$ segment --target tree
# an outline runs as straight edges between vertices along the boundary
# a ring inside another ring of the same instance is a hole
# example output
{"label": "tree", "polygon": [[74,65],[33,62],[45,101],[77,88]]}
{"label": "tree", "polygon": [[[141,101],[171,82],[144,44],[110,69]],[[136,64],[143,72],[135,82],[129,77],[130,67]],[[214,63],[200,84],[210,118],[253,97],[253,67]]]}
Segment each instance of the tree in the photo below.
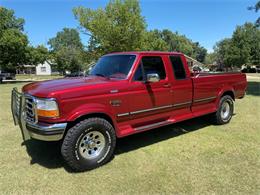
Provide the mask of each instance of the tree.
{"label": "tree", "polygon": [[0,19],[1,17],[0,24],[0,51],[1,55],[0,60],[0,65],[1,69],[14,70],[16,66],[24,62],[25,62],[25,56],[26,48],[28,44],[28,40],[26,35],[24,35],[22,31],[23,31],[24,20],[20,18],[16,18],[14,15],[14,11],[12,10],[7,9],[3,7],[0,7]]}
{"label": "tree", "polygon": [[[253,6],[248,7],[249,10],[255,10],[253,11],[258,12],[260,9],[260,1],[259,1]],[[259,27],[260,27],[260,18],[259,16],[255,23],[256,26]]]}
{"label": "tree", "polygon": [[0,68],[7,71],[13,71],[20,65],[27,64],[25,63],[34,64],[42,63],[45,61],[48,54],[48,50],[42,46],[39,46],[35,48],[29,45],[28,37],[23,33],[24,19],[15,17],[13,10],[10,10],[3,7],[0,7],[0,52],[1,56],[0,57]]}
{"label": "tree", "polygon": [[174,51],[181,52],[187,55],[191,56],[193,52],[192,42],[183,35],[179,35],[178,32],[175,33],[169,30],[166,29],[162,31],[161,34],[162,39],[167,43],[168,47],[168,51]]}
{"label": "tree", "polygon": [[181,52],[196,59],[201,62],[204,62],[206,56],[207,50],[204,48],[200,46],[198,42],[193,42],[185,36],[183,35],[178,34],[178,32],[175,33],[167,29],[162,30],[162,31],[155,29],[155,30],[147,32],[145,38],[146,36],[145,49],[147,50],[151,50],[170,51],[174,51]]}
{"label": "tree", "polygon": [[83,61],[83,57],[84,53],[83,48],[78,31],[75,29],[65,28],[60,32],[58,32],[56,36],[48,41],[48,43],[50,46],[52,55],[57,65],[58,70],[64,72],[68,70],[72,72],[74,71],[78,71],[82,69]]}
{"label": "tree", "polygon": [[83,45],[80,38],[79,34],[77,30],[72,28],[63,28],[63,30],[62,31],[57,33],[57,35],[53,38],[51,38],[48,42],[48,43],[50,46],[51,50],[56,51],[60,50],[61,49],[66,48],[81,49],[79,50],[83,49]]}
{"label": "tree", "polygon": [[193,57],[200,62],[205,62],[206,54],[207,56],[207,51],[204,47],[200,46],[199,42],[194,42],[196,43],[192,43],[193,48],[193,52],[191,56]]}
{"label": "tree", "polygon": [[1,35],[4,30],[12,29],[16,29],[21,32],[22,30],[23,32],[24,20],[25,19],[20,18],[16,18],[14,14],[14,11],[0,6],[0,19],[1,17],[0,24],[0,33]]}
{"label": "tree", "polygon": [[239,67],[244,64],[260,64],[260,31],[254,24],[250,23],[245,23],[244,25],[240,26],[237,27],[233,33],[232,38],[228,39],[225,39],[217,43],[214,49],[215,52],[217,57],[217,61],[218,63],[227,67],[231,67],[234,66]]}
{"label": "tree", "polygon": [[208,53],[205,58],[205,64],[214,64],[216,61],[216,53],[214,52],[210,53]]}
{"label": "tree", "polygon": [[168,51],[168,46],[167,44],[161,37],[160,31],[156,30],[152,30],[154,31],[149,31],[145,33],[144,43],[143,50],[150,51]]}
{"label": "tree", "polygon": [[83,28],[84,33],[90,36],[89,50],[95,53],[96,56],[111,52],[133,50],[139,50],[143,48],[145,32],[146,25],[144,19],[141,15],[141,12],[138,0],[111,0],[108,4],[104,9],[91,10],[91,9],[82,7],[78,7],[73,10],[75,17],[79,20],[80,24]]}
{"label": "tree", "polygon": [[42,45],[40,45],[36,47],[28,46],[26,49],[26,59],[27,63],[32,64],[44,63],[47,59],[48,61],[49,54],[48,49]]}

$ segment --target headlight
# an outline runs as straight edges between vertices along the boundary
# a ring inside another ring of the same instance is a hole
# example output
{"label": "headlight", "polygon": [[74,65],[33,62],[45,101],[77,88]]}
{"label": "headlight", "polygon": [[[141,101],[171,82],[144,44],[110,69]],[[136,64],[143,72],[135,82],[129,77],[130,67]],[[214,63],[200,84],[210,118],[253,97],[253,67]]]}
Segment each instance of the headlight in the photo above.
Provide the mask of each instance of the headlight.
{"label": "headlight", "polygon": [[37,112],[38,116],[47,117],[58,117],[59,115],[59,111],[58,106],[55,100],[41,99],[36,99],[36,104]]}

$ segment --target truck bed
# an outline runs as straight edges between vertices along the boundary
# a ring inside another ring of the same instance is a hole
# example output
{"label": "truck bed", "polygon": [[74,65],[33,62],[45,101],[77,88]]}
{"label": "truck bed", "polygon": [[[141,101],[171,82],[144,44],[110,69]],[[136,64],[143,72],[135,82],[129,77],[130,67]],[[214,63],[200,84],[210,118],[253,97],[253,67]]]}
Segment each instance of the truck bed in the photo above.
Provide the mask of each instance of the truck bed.
{"label": "truck bed", "polygon": [[197,112],[203,110],[206,112],[209,112],[217,109],[217,104],[213,101],[218,97],[225,92],[232,96],[234,100],[237,98],[242,98],[245,94],[245,90],[247,86],[246,75],[242,73],[236,72],[228,72],[226,73],[196,73],[191,76],[192,81],[193,85],[193,98],[192,111]]}

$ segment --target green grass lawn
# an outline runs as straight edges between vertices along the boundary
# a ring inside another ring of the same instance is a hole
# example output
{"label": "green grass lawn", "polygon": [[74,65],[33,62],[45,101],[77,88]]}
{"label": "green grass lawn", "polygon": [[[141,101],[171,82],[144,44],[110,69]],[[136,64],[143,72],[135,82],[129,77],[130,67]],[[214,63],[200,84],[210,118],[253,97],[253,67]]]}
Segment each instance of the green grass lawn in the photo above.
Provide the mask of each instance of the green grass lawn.
{"label": "green grass lawn", "polygon": [[47,194],[51,193],[60,194],[73,194],[77,193],[84,194],[112,194],[116,193],[127,194],[148,193],[207,194],[260,194],[260,79],[249,80],[248,95],[244,98],[235,102],[235,114],[229,124],[221,126],[215,126],[208,122],[204,117],[195,119],[124,138],[118,141],[115,157],[112,161],[104,166],[89,172],[79,173],[72,173],[64,163],[59,152],[59,144],[31,140],[21,146],[22,138],[18,127],[14,127],[10,110],[10,92],[13,87],[22,87],[25,83],[13,84],[0,84],[0,194],[34,194]]}

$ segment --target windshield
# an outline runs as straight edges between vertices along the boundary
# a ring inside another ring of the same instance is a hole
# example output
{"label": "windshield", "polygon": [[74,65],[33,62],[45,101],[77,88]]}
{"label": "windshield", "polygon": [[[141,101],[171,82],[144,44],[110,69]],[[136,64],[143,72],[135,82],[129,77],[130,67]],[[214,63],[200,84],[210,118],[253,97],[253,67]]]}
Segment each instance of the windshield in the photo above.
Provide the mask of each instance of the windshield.
{"label": "windshield", "polygon": [[91,69],[90,74],[91,75],[101,76],[111,78],[125,79],[127,76],[133,64],[136,57],[135,55],[112,55],[108,56],[105,56],[100,58],[94,67]]}

